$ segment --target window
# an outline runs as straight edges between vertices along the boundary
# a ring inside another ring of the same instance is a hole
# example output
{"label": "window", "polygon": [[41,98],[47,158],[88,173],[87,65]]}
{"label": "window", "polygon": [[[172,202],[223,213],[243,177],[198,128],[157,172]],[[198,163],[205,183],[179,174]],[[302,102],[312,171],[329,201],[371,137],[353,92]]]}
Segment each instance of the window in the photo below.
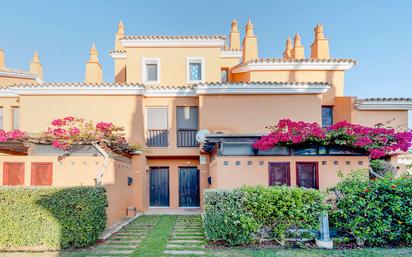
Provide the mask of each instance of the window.
{"label": "window", "polygon": [[224,156],[250,156],[254,155],[254,150],[251,143],[231,142],[225,142],[223,143],[222,143],[220,148],[219,151],[219,155]]}
{"label": "window", "polygon": [[297,173],[296,177],[297,181],[297,185],[300,187],[311,188],[318,189],[319,184],[318,177],[318,167],[317,162],[297,162],[296,165],[296,169]]}
{"label": "window", "polygon": [[3,107],[0,107],[0,129],[3,129]]}
{"label": "window", "polygon": [[202,82],[204,81],[204,59],[201,57],[191,57],[187,58],[187,83],[191,83]]}
{"label": "window", "polygon": [[12,107],[12,129],[14,130],[19,129],[19,107]]}
{"label": "window", "polygon": [[146,144],[150,147],[164,147],[168,146],[168,107],[151,107],[147,109],[147,140]]}
{"label": "window", "polygon": [[224,83],[228,82],[228,69],[226,68],[222,68],[221,71],[221,82]]}
{"label": "window", "polygon": [[333,107],[329,106],[323,106],[322,109],[322,127],[326,127],[332,125],[333,123]]}
{"label": "window", "polygon": [[198,107],[194,106],[186,106],[182,107],[177,107],[176,111],[177,123],[177,147],[193,147],[198,146],[198,142],[196,140],[196,135],[198,128]]}
{"label": "window", "polygon": [[158,58],[142,58],[142,81],[143,83],[156,84],[160,83],[160,59]]}

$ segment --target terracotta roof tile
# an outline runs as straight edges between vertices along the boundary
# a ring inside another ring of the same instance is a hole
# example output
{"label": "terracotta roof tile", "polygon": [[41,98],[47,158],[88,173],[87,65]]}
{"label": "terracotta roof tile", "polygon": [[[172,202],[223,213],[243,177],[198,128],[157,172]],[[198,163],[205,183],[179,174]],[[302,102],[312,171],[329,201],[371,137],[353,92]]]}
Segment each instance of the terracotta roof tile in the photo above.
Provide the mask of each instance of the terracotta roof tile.
{"label": "terracotta roof tile", "polygon": [[331,84],[324,82],[284,82],[272,81],[274,82],[268,81],[254,81],[252,82],[227,82],[225,83],[217,82],[199,83],[199,85],[228,85],[226,86],[235,85],[249,85],[247,84],[256,85],[269,85],[288,86],[293,86],[310,85],[308,86],[315,85],[323,85],[327,86]]}
{"label": "terracotta roof tile", "polygon": [[21,70],[9,68],[0,68],[0,71],[5,72],[7,72],[19,74],[31,75],[35,75],[36,74],[29,72],[31,71]]}
{"label": "terracotta roof tile", "polygon": [[343,58],[320,59],[297,59],[277,58],[262,58],[258,59],[251,60],[245,63],[245,64],[252,63],[352,63],[356,65],[357,61],[353,59]]}
{"label": "terracotta roof tile", "polygon": [[33,83],[27,84],[29,83],[16,83],[6,87],[9,88],[21,88],[23,87],[27,88],[28,87],[32,88],[41,87],[67,87],[71,86],[76,87],[93,86],[98,87],[125,87],[142,86],[143,88],[143,84],[137,83],[119,83],[109,82],[95,83],[73,82],[46,82],[48,83],[43,83],[37,84]]}

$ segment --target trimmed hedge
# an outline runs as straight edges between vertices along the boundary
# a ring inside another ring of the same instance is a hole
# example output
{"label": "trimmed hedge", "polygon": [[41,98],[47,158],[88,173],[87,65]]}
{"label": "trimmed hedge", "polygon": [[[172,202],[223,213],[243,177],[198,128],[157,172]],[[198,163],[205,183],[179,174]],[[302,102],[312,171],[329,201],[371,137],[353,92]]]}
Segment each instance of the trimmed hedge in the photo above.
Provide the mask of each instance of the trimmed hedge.
{"label": "trimmed hedge", "polygon": [[220,242],[229,245],[244,245],[259,242],[263,240],[268,240],[275,241],[283,245],[290,229],[299,229],[318,230],[319,226],[319,216],[322,211],[326,210],[327,206],[323,203],[324,197],[318,190],[280,186],[267,187],[259,186],[247,186],[232,190],[206,190],[204,194],[204,222],[206,235],[209,241]]}
{"label": "trimmed hedge", "polygon": [[82,247],[94,244],[105,229],[107,219],[105,210],[107,203],[105,189],[101,187],[85,187],[85,186],[62,188],[40,187],[3,187],[0,187],[0,248],[5,249],[59,249],[71,247]]}
{"label": "trimmed hedge", "polygon": [[371,245],[380,246],[384,244],[412,244],[412,178],[406,177],[394,178],[387,176],[373,180],[368,179],[367,173],[361,171],[357,171],[346,177],[332,189],[338,196],[335,206],[331,214],[331,221],[332,226],[342,233],[349,235],[355,238],[358,245]]}

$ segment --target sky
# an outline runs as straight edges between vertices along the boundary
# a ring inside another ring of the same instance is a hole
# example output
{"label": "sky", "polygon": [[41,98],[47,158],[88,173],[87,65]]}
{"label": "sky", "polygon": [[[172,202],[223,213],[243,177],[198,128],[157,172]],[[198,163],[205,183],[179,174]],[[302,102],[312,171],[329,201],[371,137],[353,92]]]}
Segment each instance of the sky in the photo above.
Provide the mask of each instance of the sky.
{"label": "sky", "polygon": [[[12,68],[27,69],[34,50],[38,51],[43,65],[45,81],[84,81],[84,63],[88,58],[89,47],[95,42],[103,69],[105,81],[113,82],[113,63],[108,51],[114,47],[114,36],[119,20],[122,18],[127,35],[171,35],[216,34],[228,35],[231,19],[237,19],[242,32],[249,16],[254,24],[254,31],[258,38],[259,57],[281,57],[284,49],[284,40],[299,31],[305,48],[306,57],[310,55],[310,45],[313,41],[313,28],[318,23],[324,24],[325,36],[329,39],[331,56],[335,58],[352,58],[358,60],[358,64],[345,74],[345,95],[363,97],[412,97],[412,18],[412,0],[347,0],[343,1],[317,0],[272,1],[222,0],[191,1],[187,0],[116,1],[112,0],[32,1],[18,1],[0,0],[1,13],[0,18],[0,46],[6,53],[6,65]],[[412,117],[410,111],[410,128]]]}

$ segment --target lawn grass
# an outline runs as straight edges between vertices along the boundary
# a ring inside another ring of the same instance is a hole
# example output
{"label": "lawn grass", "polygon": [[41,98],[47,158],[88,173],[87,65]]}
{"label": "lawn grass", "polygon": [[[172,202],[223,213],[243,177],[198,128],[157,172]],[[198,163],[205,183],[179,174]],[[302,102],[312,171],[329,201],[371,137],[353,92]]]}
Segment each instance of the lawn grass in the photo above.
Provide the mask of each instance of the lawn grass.
{"label": "lawn grass", "polygon": [[[265,249],[241,248],[206,248],[206,256],[211,257],[298,257],[361,257],[412,257],[412,247],[407,247],[403,248],[366,248],[350,250],[329,250],[307,249],[289,249],[285,248]],[[173,231],[173,228],[180,216],[174,215],[162,215],[160,216],[144,216],[137,218],[143,220],[158,219],[156,225],[149,231],[147,235],[139,244],[135,251],[127,256],[140,257],[152,257],[163,256],[164,251]],[[71,251],[32,253],[27,252],[13,253],[0,253],[0,257],[82,257],[92,255],[90,251],[86,249]],[[184,257],[189,257],[189,254]]]}
{"label": "lawn grass", "polygon": [[169,237],[172,232],[174,224],[178,216],[174,215],[162,215],[156,225],[144,240],[143,239],[138,248],[133,252],[131,256],[147,257],[160,256],[162,255],[168,241]]}

